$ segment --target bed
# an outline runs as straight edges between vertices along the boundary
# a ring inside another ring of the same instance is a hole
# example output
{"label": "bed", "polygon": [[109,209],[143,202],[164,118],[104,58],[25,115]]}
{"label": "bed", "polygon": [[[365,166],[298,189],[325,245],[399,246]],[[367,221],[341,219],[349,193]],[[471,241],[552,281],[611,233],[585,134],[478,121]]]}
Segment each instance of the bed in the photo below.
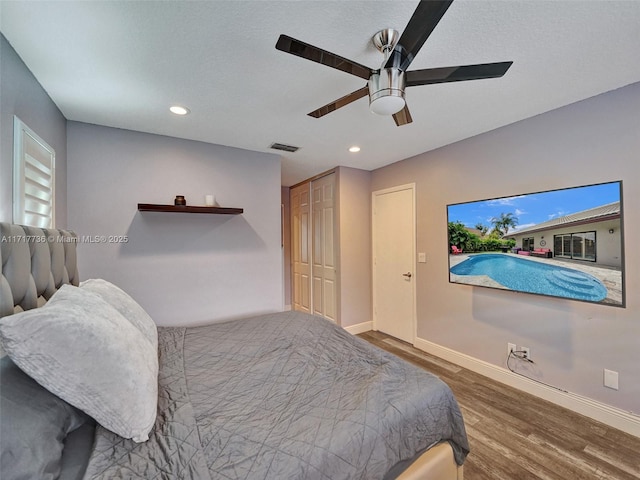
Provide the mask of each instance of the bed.
{"label": "bed", "polygon": [[0,224],[2,274],[0,281],[0,338],[8,356],[2,357],[1,478],[36,478],[299,479],[411,479],[461,480],[468,447],[462,416],[451,390],[436,377],[348,333],[325,319],[297,312],[284,312],[195,327],[158,328],[133,299],[113,284],[97,279],[79,282],[75,248],[77,239],[73,233]]}

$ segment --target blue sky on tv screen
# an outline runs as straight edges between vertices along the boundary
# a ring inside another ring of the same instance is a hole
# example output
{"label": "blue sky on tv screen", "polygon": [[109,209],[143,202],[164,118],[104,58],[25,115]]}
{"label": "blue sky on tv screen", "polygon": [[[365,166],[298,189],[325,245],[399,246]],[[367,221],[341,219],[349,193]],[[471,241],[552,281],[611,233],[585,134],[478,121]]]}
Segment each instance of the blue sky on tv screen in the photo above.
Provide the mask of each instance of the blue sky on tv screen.
{"label": "blue sky on tv screen", "polygon": [[447,206],[449,222],[459,221],[468,227],[473,228],[480,223],[492,229],[491,219],[499,217],[501,213],[512,213],[518,220],[517,227],[509,232],[510,233],[559,217],[615,202],[620,200],[620,181],[602,184],[507,197],[452,205]]}

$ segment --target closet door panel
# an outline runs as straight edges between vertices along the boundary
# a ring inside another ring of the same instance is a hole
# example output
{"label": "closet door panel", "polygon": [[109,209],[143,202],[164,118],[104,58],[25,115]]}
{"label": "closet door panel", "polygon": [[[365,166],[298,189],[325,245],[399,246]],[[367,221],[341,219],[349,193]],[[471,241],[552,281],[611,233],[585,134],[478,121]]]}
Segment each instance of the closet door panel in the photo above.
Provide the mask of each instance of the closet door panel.
{"label": "closet door panel", "polygon": [[311,313],[311,267],[310,236],[309,238],[310,224],[309,184],[291,189],[291,218],[292,250],[293,288],[292,296],[293,300],[293,309],[299,311]]}

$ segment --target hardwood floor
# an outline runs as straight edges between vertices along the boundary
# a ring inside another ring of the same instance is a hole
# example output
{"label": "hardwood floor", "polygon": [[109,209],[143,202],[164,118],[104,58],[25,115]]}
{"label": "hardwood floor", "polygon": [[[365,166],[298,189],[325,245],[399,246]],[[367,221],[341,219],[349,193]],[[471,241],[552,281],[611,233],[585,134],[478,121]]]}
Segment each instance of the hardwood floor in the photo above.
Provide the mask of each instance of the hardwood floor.
{"label": "hardwood floor", "polygon": [[640,439],[526,393],[510,387],[421,351],[404,342],[379,332],[366,332],[358,336],[436,375],[448,384],[454,393],[462,410],[471,449],[464,466],[464,480],[526,480],[530,479],[557,480],[640,480]]}

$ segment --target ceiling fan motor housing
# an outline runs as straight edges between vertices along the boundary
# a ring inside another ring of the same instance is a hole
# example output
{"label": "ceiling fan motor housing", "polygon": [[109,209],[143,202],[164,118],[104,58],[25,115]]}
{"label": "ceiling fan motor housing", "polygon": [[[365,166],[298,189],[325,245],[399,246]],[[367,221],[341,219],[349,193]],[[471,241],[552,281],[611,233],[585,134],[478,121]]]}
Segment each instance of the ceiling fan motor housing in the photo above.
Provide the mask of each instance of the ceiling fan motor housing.
{"label": "ceiling fan motor housing", "polygon": [[372,112],[382,115],[392,115],[403,109],[405,105],[405,72],[401,70],[393,68],[382,68],[378,73],[374,73],[370,78],[368,82],[370,108]]}

